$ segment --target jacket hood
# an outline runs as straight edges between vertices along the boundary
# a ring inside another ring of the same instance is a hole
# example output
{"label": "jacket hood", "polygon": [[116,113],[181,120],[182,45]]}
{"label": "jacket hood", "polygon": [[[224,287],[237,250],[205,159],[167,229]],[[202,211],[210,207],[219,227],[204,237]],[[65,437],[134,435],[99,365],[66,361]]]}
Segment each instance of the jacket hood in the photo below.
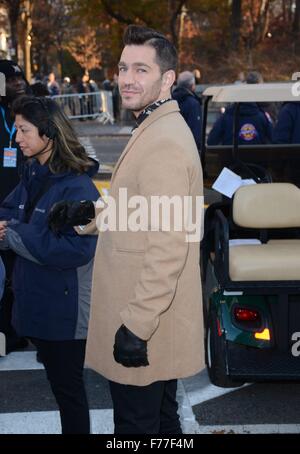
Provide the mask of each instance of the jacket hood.
{"label": "jacket hood", "polygon": [[100,163],[96,160],[92,158],[89,157],[89,159],[92,163],[92,166],[88,168],[88,170],[86,172],[87,175],[92,178],[92,177],[96,175],[99,169],[100,165]]}
{"label": "jacket hood", "polygon": [[[60,179],[68,177],[73,177],[76,173],[73,171],[68,171],[61,173],[53,174],[49,169],[48,165],[40,165],[37,159],[33,158],[33,159],[27,161],[23,167],[22,176],[23,181],[25,186],[28,186],[29,182],[34,175],[36,179],[41,180],[48,177],[55,179]],[[92,163],[92,164],[85,173],[92,178],[98,172],[99,166],[99,162],[92,158],[88,158]]]}
{"label": "jacket hood", "polygon": [[[240,103],[240,110],[239,108],[240,115],[245,116],[252,116],[256,115],[261,112],[261,110],[257,104],[258,103],[253,102],[253,103],[248,102],[250,103]],[[230,105],[226,110],[228,114],[233,115],[234,113],[235,105]]]}
{"label": "jacket hood", "polygon": [[180,87],[175,88],[172,94],[172,98],[179,101],[184,99],[190,96],[194,97],[195,95],[188,89],[184,87]]}

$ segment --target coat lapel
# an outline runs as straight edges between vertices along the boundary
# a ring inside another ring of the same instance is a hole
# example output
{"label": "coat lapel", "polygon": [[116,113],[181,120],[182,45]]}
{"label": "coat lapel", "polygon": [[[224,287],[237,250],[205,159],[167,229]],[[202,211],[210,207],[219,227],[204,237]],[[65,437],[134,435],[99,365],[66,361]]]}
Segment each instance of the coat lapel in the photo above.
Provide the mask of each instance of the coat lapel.
{"label": "coat lapel", "polygon": [[128,153],[138,138],[146,128],[156,121],[160,119],[161,117],[170,113],[179,111],[179,109],[177,101],[170,101],[162,105],[149,115],[133,133],[133,134],[129,141],[118,160],[114,168],[111,179],[111,184],[112,184],[117,173],[124,158]]}

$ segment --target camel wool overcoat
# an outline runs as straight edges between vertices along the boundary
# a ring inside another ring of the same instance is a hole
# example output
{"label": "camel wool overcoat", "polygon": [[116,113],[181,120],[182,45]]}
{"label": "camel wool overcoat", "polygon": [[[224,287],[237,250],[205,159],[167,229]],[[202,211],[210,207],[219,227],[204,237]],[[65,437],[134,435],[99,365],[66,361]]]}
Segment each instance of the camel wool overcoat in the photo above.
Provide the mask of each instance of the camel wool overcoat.
{"label": "camel wool overcoat", "polygon": [[[94,264],[92,300],[87,343],[86,364],[109,380],[123,384],[142,386],[158,381],[182,378],[195,374],[204,367],[204,344],[202,300],[199,260],[200,238],[191,242],[187,240],[187,233],[184,228],[179,231],[173,226],[167,230],[159,219],[155,228],[149,226],[151,217],[148,205],[143,214],[148,214],[141,224],[143,228],[130,227],[127,231],[124,225],[126,217],[140,221],[134,213],[142,203],[134,196],[142,196],[148,204],[152,197],[191,197],[193,210],[203,202],[203,185],[201,165],[197,149],[191,132],[181,115],[176,101],[168,101],[152,112],[134,132],[118,161],[112,174],[110,195],[116,202],[117,217],[116,228],[111,224],[107,231],[100,230]],[[127,368],[115,362],[113,355],[115,333],[122,324],[139,337],[147,341],[149,367]],[[96,224],[93,220],[82,233],[91,233]],[[128,210],[124,209],[124,193],[128,201]],[[174,217],[171,211],[170,216],[164,213],[172,222]],[[99,227],[99,216],[96,223]]]}

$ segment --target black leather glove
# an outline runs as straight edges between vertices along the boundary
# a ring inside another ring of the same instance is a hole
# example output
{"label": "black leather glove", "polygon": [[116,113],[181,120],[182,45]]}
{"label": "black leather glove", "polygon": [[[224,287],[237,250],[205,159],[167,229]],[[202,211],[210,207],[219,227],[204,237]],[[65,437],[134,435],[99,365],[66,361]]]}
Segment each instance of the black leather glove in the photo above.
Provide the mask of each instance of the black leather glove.
{"label": "black leather glove", "polygon": [[128,329],[125,325],[121,325],[121,327],[117,331],[115,337],[114,351],[113,352],[115,361],[121,364],[126,367],[136,367],[145,366],[149,365],[147,354],[147,342],[143,340],[138,337]]}
{"label": "black leather glove", "polygon": [[95,216],[95,212],[94,203],[91,201],[61,201],[54,204],[51,209],[48,216],[48,224],[50,228],[54,233],[58,233],[65,227],[81,225],[85,225],[89,223]]}

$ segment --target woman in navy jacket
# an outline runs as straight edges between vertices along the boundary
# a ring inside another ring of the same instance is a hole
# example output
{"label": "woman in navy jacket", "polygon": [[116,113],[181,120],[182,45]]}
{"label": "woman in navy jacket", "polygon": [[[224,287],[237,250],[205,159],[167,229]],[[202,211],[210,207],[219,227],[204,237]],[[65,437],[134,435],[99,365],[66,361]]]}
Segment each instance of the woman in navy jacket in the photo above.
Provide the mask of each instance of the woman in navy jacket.
{"label": "woman in navy jacket", "polygon": [[[273,128],[271,120],[268,115],[264,112],[258,104],[254,102],[240,103],[238,141],[240,145],[251,145],[271,143],[272,139]],[[230,105],[225,111],[217,120],[208,136],[207,143],[209,145],[232,145],[233,141],[234,105]]]}
{"label": "woman in navy jacket", "polygon": [[289,102],[284,104],[281,109],[278,116],[278,120],[274,130],[274,143],[291,144],[300,144],[300,102]]}
{"label": "woman in navy jacket", "polygon": [[50,99],[25,96],[16,100],[14,105],[15,123],[17,134],[16,139],[25,157],[29,158],[24,166],[21,181],[14,191],[5,199],[0,208],[0,224],[5,231],[4,239],[0,243],[1,248],[8,248],[14,251],[16,255],[13,276],[13,288],[15,296],[15,303],[13,309],[13,323],[18,335],[30,338],[35,345],[47,372],[47,376],[59,407],[62,427],[62,433],[89,433],[89,412],[83,380],[83,370],[89,311],[93,260],[97,238],[92,236],[80,236],[71,228],[67,228],[57,237],[48,227],[47,217],[52,204],[63,199],[83,200],[88,199],[97,200],[99,194],[90,178],[98,169],[98,163],[88,158],[83,147],[79,143],[68,120],[54,101]]}

